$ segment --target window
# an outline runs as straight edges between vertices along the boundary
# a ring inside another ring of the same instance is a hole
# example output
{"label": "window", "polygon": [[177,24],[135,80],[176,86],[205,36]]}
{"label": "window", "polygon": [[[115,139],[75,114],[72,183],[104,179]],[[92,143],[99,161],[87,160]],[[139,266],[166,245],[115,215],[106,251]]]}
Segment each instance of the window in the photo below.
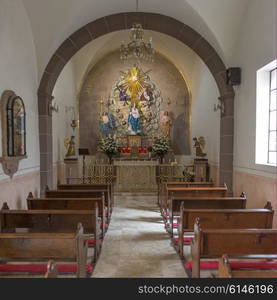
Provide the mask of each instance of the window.
{"label": "window", "polygon": [[259,164],[276,166],[277,146],[276,139],[277,129],[276,118],[277,114],[276,105],[276,89],[277,71],[276,60],[257,71],[257,88],[256,111],[256,153],[255,158],[256,164]]}
{"label": "window", "polygon": [[16,96],[17,97],[11,96],[7,103],[7,141],[8,143],[7,148],[7,152],[8,156],[26,156],[26,141],[25,118],[25,110],[23,101],[20,97]]}
{"label": "window", "polygon": [[277,78],[276,76],[277,70],[276,68],[270,71],[270,89],[269,110],[269,129],[268,138],[269,142],[268,149],[268,163],[271,164],[276,164],[277,147],[276,142],[276,135],[277,131],[276,116],[277,113],[276,108],[276,82]]}

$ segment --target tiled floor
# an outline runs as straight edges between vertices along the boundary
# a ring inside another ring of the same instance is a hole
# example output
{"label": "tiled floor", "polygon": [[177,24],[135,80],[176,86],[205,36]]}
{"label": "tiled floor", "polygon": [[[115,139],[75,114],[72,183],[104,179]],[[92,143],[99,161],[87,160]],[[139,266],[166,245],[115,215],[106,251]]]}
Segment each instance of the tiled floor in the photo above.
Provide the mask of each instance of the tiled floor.
{"label": "tiled floor", "polygon": [[114,277],[136,277],[140,278],[155,277],[163,277],[167,278],[182,277],[187,277],[180,260],[170,243],[169,236],[165,231],[158,207],[156,203],[157,197],[153,195],[119,194],[115,196],[115,205],[111,222],[103,243],[101,254],[94,270],[92,277],[105,278]]}

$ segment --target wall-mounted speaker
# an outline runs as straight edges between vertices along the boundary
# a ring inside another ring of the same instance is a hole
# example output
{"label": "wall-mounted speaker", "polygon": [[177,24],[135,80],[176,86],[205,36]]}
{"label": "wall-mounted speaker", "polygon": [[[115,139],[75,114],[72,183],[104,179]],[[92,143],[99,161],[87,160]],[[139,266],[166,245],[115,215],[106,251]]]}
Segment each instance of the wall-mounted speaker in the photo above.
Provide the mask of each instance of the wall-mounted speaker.
{"label": "wall-mounted speaker", "polygon": [[241,82],[241,68],[235,67],[237,68],[231,68],[227,69],[226,74],[226,84],[229,85],[239,85]]}

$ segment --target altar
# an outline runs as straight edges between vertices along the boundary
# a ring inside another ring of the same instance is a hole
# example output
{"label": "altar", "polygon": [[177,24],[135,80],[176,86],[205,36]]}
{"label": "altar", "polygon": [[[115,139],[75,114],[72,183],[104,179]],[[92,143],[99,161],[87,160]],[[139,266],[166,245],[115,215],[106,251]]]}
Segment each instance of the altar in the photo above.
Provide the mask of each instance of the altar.
{"label": "altar", "polygon": [[114,161],[114,165],[116,166],[116,180],[114,190],[120,192],[157,192],[156,173],[156,166],[158,165],[158,161],[154,160],[128,159],[119,159]]}

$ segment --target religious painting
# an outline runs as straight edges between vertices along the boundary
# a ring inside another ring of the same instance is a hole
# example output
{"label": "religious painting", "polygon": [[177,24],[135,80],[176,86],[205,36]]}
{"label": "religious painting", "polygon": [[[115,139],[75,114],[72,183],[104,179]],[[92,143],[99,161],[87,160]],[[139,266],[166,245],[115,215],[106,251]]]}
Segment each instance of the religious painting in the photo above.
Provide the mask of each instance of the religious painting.
{"label": "religious painting", "polygon": [[[116,133],[117,136],[131,135],[152,136],[156,134],[159,128],[160,116],[160,109],[162,101],[161,92],[157,89],[155,85],[151,80],[149,75],[150,71],[145,72],[135,64],[134,66],[124,72],[120,71],[120,78],[117,80],[112,88],[110,95],[109,104],[106,120],[106,124],[114,124],[109,127],[108,133]],[[108,114],[114,117],[112,122],[108,121]],[[116,131],[111,130],[116,128]]]}
{"label": "religious painting", "polygon": [[154,137],[160,135],[166,136],[169,140],[172,151],[178,155],[190,155],[191,142],[190,123],[191,116],[190,107],[191,102],[188,88],[183,76],[173,64],[157,52],[154,63],[138,62],[134,59],[123,65],[118,58],[118,51],[114,51],[98,62],[85,77],[83,86],[80,92],[79,104],[80,120],[80,146],[89,149],[92,154],[97,153],[98,145],[101,139],[110,135],[116,138],[121,147],[130,147],[129,136],[140,136],[141,148],[148,147],[152,142]]}

